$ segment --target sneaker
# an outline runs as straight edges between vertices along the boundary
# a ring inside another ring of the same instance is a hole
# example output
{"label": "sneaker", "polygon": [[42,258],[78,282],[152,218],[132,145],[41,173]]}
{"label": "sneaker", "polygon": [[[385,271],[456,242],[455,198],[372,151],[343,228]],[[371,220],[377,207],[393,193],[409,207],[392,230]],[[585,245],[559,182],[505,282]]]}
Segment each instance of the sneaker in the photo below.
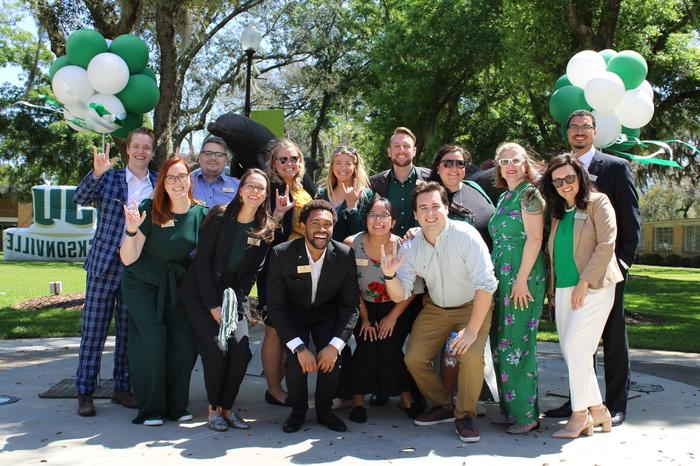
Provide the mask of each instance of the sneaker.
{"label": "sneaker", "polygon": [[184,422],[189,421],[193,419],[193,415],[187,412],[181,416],[177,419],[177,422]]}
{"label": "sneaker", "polygon": [[461,440],[466,443],[472,443],[480,441],[480,435],[479,431],[476,427],[472,416],[467,415],[463,418],[455,419],[455,426],[456,432],[460,439]]}
{"label": "sneaker", "polygon": [[435,425],[440,423],[444,423],[451,422],[455,420],[453,412],[441,406],[435,406],[425,413],[419,416],[414,420],[414,424],[420,426],[430,426]]}
{"label": "sneaker", "polygon": [[162,426],[163,422],[162,418],[148,418],[143,421],[143,425],[146,426]]}

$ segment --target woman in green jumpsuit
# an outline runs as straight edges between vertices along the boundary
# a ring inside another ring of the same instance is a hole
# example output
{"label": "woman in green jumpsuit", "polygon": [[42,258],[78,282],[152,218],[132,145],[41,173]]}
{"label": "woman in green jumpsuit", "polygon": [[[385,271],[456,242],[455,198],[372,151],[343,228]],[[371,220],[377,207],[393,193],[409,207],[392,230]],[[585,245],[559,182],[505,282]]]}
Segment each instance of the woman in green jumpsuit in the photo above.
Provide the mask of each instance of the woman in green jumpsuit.
{"label": "woman in green jumpsuit", "polygon": [[499,287],[494,297],[495,303],[494,322],[491,328],[491,340],[499,392],[501,416],[493,419],[494,423],[508,425],[507,432],[513,434],[524,434],[539,427],[536,336],[546,285],[545,269],[541,250],[544,224],[544,202],[538,190],[533,185],[538,179],[538,166],[528,155],[524,148],[514,143],[503,143],[496,151],[496,186],[509,188],[500,197],[495,212],[489,222],[489,231],[493,240],[492,258]]}
{"label": "woman in green jumpsuit", "polygon": [[176,156],[170,158],[164,163],[153,192],[153,200],[145,200],[137,210],[135,204],[125,207],[126,230],[119,254],[126,267],[122,282],[123,299],[128,308],[129,326],[128,354],[133,391],[139,406],[138,416],[131,422],[152,426],[162,425],[164,417],[176,421],[189,421],[192,417],[188,410],[190,378],[196,355],[191,330],[183,308],[177,297],[177,288],[194,252],[197,243],[199,227],[207,212],[205,207],[193,200],[188,166],[185,159]]}

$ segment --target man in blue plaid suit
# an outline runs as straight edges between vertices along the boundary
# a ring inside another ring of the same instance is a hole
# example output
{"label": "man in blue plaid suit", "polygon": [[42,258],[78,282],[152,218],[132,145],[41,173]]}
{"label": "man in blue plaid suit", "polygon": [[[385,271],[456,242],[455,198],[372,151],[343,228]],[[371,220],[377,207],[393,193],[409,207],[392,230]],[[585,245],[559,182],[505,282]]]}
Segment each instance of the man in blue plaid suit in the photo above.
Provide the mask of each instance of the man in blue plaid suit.
{"label": "man in blue plaid suit", "polygon": [[141,127],[129,133],[127,140],[128,163],[125,169],[111,169],[117,158],[109,159],[109,144],[101,154],[93,147],[93,169],[84,178],[75,191],[73,199],[77,204],[94,205],[97,209],[97,228],[84,267],[87,272],[85,301],[82,319],[82,333],[76,381],[79,397],[78,414],[82,416],[95,416],[95,409],[92,396],[100,369],[102,353],[113,314],[116,322],[116,341],[113,372],[114,386],[112,401],[130,408],[138,407],[130,391],[127,345],[128,316],[121,294],[121,279],[124,268],[120,260],[118,252],[124,233],[124,207],[136,206],[143,200],[151,197],[158,175],[147,168],[153,156],[155,139],[152,131]]}

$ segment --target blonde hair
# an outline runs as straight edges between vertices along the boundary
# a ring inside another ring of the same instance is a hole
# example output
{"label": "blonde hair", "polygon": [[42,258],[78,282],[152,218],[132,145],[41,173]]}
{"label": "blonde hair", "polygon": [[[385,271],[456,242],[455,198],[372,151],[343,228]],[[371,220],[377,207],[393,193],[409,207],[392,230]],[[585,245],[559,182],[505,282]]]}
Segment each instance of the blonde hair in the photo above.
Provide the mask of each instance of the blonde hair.
{"label": "blonde hair", "polygon": [[502,188],[508,188],[507,184],[501,173],[501,166],[497,163],[505,151],[513,151],[519,153],[523,158],[526,166],[525,175],[525,179],[533,185],[537,183],[540,177],[542,170],[542,163],[531,156],[524,147],[517,143],[511,142],[504,142],[499,145],[496,150],[495,161],[495,187]]}
{"label": "blonde hair", "polygon": [[303,187],[302,185],[302,181],[305,171],[305,167],[304,158],[300,148],[295,142],[287,138],[272,140],[268,148],[268,153],[265,165],[265,170],[272,183],[284,183],[284,181],[275,169],[274,163],[277,155],[282,149],[286,148],[293,149],[299,157],[298,165],[299,169],[294,178],[294,187],[298,189]]}
{"label": "blonde hair", "polygon": [[370,187],[369,179],[365,168],[363,159],[354,148],[343,146],[336,148],[330,157],[326,166],[324,175],[326,179],[325,184],[328,193],[328,197],[331,202],[335,203],[333,196],[333,191],[339,182],[333,171],[333,164],[337,156],[342,155],[348,155],[353,159],[354,169],[353,177],[357,185],[362,191],[361,197],[365,195],[364,190]]}

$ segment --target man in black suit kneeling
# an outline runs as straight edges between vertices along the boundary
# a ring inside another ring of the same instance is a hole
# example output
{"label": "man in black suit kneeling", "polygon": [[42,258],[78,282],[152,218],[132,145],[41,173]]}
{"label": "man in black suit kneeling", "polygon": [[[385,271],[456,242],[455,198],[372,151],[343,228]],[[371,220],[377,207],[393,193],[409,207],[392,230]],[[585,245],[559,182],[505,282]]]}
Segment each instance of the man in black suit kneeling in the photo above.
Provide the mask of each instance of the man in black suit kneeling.
{"label": "man in black suit kneeling", "polygon": [[[340,363],[338,356],[350,336],[358,318],[359,295],[357,282],[355,257],[352,249],[331,239],[334,225],[337,219],[335,210],[327,201],[314,200],[304,206],[300,215],[300,222],[304,227],[304,237],[280,244],[271,251],[267,290],[267,300],[270,319],[287,351],[286,380],[292,412],[283,425],[283,431],[289,433],[298,431],[303,424],[308,406],[307,373],[318,371],[315,395],[315,403],[318,422],[332,430],[341,432],[346,430],[345,424],[331,412],[331,402],[339,381]],[[310,335],[317,350],[317,356],[308,348]]]}

